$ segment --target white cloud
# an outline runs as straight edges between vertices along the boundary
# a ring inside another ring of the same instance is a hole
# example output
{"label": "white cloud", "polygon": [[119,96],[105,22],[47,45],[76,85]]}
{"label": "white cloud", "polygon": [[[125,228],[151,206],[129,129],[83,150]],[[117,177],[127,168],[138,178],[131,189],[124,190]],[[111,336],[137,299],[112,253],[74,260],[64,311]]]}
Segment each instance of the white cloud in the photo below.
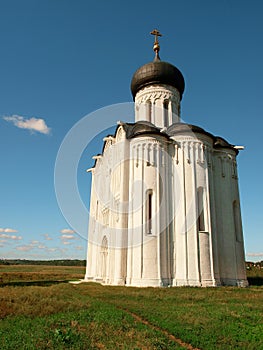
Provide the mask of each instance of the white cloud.
{"label": "white cloud", "polygon": [[51,128],[49,128],[46,124],[44,119],[38,118],[34,118],[34,117],[27,119],[22,116],[17,115],[13,115],[11,116],[4,116],[3,119],[14,124],[17,127],[23,129],[27,129],[33,132],[35,131],[38,132],[45,134],[49,134],[51,132]]}
{"label": "white cloud", "polygon": [[[21,240],[22,238],[22,236],[12,235],[10,235],[10,233],[14,233],[18,232],[17,230],[10,228],[0,228],[0,239],[1,239],[10,240]],[[2,244],[4,241],[2,240]]]}
{"label": "white cloud", "polygon": [[11,235],[7,238],[14,240],[22,240],[22,236]]}
{"label": "white cloud", "polygon": [[18,246],[17,245],[16,250],[23,251],[29,251],[37,248],[40,249],[46,249],[46,246],[43,245],[37,241],[33,241],[29,244],[24,245],[20,246]]}
{"label": "white cloud", "polygon": [[63,254],[67,253],[68,249],[69,248],[60,248],[59,250],[61,254]]}
{"label": "white cloud", "polygon": [[50,234],[43,234],[45,240],[52,240],[52,238],[48,235]]}
{"label": "white cloud", "polygon": [[262,256],[263,258],[263,252],[259,253],[255,253],[254,251],[254,253],[250,252],[251,253],[247,253],[246,256],[249,257],[261,257]]}
{"label": "white cloud", "polygon": [[35,245],[39,244],[39,241],[37,240],[32,240],[31,243],[32,246]]}
{"label": "white cloud", "polygon": [[0,232],[10,233],[14,233],[19,232],[17,230],[10,228],[0,228]]}
{"label": "white cloud", "polygon": [[20,246],[16,247],[16,250],[23,251],[29,251],[33,249],[32,245],[23,245],[25,246]]}
{"label": "white cloud", "polygon": [[71,229],[62,229],[60,232],[63,234],[71,234],[75,233],[75,231]]}
{"label": "white cloud", "polygon": [[65,234],[64,233],[61,237],[62,240],[75,239],[75,236],[73,235]]}
{"label": "white cloud", "polygon": [[47,251],[52,252],[54,252],[58,250],[58,248],[48,248]]}
{"label": "white cloud", "polygon": [[9,235],[5,233],[1,233],[0,236],[0,238],[15,240],[21,240],[22,238],[21,236],[11,235]]}
{"label": "white cloud", "polygon": [[65,245],[69,245],[73,243],[72,242],[66,241],[61,242]]}
{"label": "white cloud", "polygon": [[81,246],[75,246],[75,249],[78,250],[83,250],[83,247]]}

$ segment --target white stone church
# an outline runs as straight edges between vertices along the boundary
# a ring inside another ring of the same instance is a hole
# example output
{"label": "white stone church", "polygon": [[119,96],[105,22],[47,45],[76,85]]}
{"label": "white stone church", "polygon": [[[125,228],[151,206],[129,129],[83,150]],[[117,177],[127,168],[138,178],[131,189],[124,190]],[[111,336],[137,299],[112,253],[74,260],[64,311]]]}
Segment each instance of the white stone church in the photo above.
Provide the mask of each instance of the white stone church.
{"label": "white stone church", "polygon": [[226,285],[247,286],[244,255],[244,247],[240,206],[236,158],[239,148],[197,126],[182,123],[180,119],[180,105],[184,90],[184,79],[182,74],[174,65],[160,60],[158,37],[160,33],[155,30],[154,61],[141,66],[134,74],[131,84],[131,90],[135,103],[135,123],[118,122],[115,134],[105,138],[102,154],[95,156],[94,168],[89,169],[92,175],[87,263],[85,281],[98,281],[104,284],[134,286],[215,286]]}

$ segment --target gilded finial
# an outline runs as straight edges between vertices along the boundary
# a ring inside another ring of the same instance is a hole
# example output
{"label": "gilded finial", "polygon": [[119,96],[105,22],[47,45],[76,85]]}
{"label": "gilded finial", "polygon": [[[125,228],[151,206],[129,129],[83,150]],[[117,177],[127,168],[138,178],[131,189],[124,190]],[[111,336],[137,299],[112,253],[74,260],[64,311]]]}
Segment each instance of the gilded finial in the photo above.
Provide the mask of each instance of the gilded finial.
{"label": "gilded finial", "polygon": [[155,59],[153,60],[160,60],[159,54],[160,48],[159,42],[158,41],[158,37],[162,36],[162,34],[156,29],[149,33],[155,36],[155,39],[153,49],[154,50],[156,55],[155,54]]}

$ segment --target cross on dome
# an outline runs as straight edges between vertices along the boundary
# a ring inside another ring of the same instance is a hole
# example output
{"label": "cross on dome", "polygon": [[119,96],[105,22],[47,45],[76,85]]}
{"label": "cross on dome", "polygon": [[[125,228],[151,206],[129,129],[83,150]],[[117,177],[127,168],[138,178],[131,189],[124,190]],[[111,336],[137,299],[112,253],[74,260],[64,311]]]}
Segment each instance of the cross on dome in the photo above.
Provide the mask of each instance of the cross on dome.
{"label": "cross on dome", "polygon": [[156,53],[155,60],[160,60],[159,56],[160,46],[158,41],[158,37],[160,37],[163,35],[156,29],[149,33],[155,36],[155,39],[153,49],[155,52]]}
{"label": "cross on dome", "polygon": [[155,35],[155,43],[159,44],[158,43],[158,36],[162,36],[162,34],[156,29],[155,29],[149,34]]}

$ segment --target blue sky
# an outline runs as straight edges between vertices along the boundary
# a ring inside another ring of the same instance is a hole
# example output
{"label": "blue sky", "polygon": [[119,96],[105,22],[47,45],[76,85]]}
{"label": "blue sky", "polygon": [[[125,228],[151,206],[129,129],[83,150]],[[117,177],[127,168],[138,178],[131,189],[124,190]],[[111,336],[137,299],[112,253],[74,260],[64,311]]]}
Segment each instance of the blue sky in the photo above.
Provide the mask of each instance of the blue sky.
{"label": "blue sky", "polygon": [[[263,4],[260,0],[245,1],[241,0],[200,0],[136,1],[128,2],[121,1],[49,0],[42,1],[28,0],[1,1],[0,22],[0,143],[1,174],[0,189],[0,258],[30,258],[35,259],[86,258],[86,241],[83,235],[79,236],[63,216],[57,203],[54,185],[54,166],[61,142],[72,127],[85,116],[105,106],[132,101],[130,90],[130,79],[138,67],[153,59],[151,30],[157,28],[162,32],[160,57],[164,60],[171,62],[181,70],[187,83],[182,103],[182,118],[186,122],[198,125],[215,134],[224,137],[231,143],[246,146],[238,158],[242,213],[247,260],[263,260],[263,224],[262,201],[263,195],[262,176],[263,168],[261,146],[263,120],[262,116],[263,78],[263,24],[262,20]],[[89,197],[90,175],[84,171],[94,164],[90,156],[101,151],[102,142],[92,141],[82,154],[78,167],[78,187],[84,205],[88,207]],[[122,115],[121,120],[127,120],[128,116]]]}

